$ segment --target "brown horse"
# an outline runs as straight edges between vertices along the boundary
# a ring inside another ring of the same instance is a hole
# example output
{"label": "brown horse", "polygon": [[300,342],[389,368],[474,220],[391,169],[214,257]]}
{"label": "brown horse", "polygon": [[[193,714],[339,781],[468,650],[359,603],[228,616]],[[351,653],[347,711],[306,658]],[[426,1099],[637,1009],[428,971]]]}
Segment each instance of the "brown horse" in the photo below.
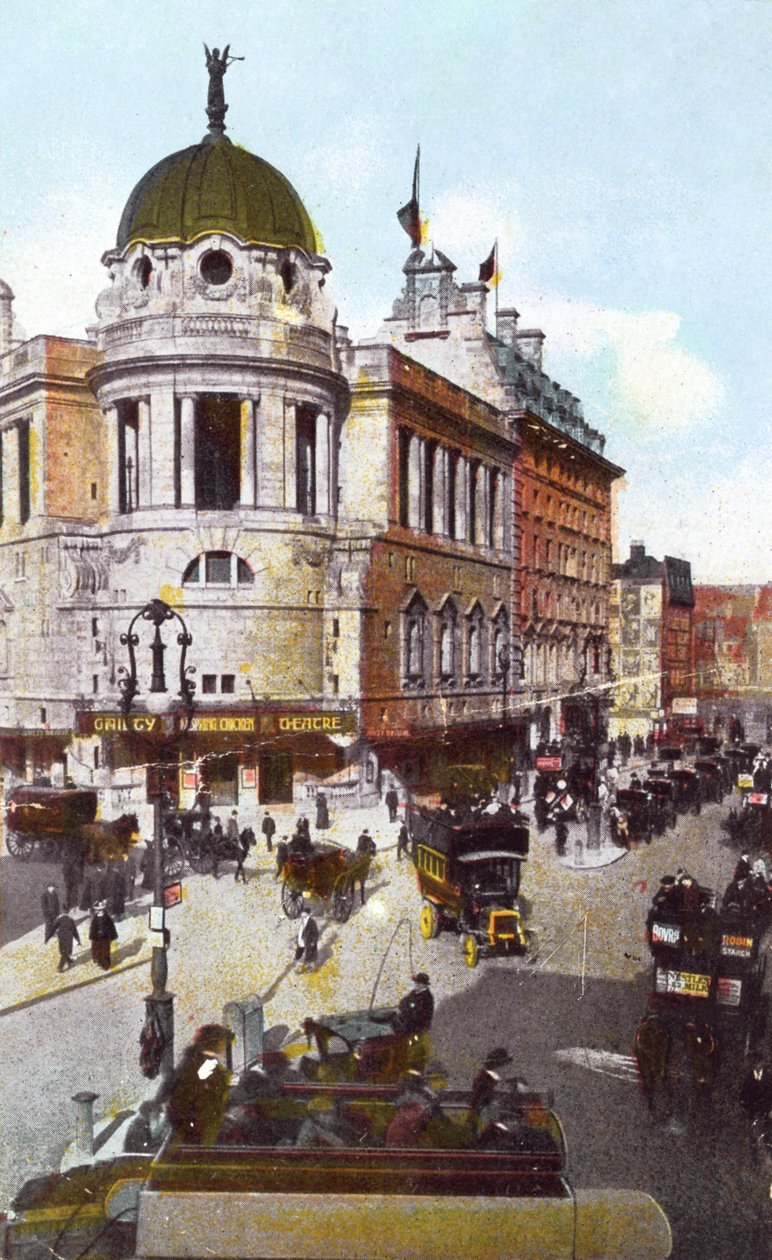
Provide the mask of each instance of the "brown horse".
{"label": "brown horse", "polygon": [[137,816],[133,814],[123,814],[116,820],[101,820],[82,825],[80,829],[80,836],[83,847],[85,860],[90,864],[95,862],[116,860],[127,855],[132,845],[139,840],[139,828]]}
{"label": "brown horse", "polygon": [[642,1088],[649,1110],[653,1112],[655,1091],[666,1083],[670,1056],[670,1038],[666,1028],[653,1012],[649,1012],[640,1023],[636,1033],[635,1044],[635,1056]]}

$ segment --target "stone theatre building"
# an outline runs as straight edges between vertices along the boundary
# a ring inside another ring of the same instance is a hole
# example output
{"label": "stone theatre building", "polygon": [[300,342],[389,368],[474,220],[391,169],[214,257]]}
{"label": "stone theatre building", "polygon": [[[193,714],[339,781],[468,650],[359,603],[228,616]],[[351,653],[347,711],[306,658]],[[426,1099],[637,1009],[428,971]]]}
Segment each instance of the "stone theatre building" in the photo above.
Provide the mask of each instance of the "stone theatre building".
{"label": "stone theatre building", "polygon": [[302,202],[285,176],[211,127],[202,141],[164,158],[139,181],[129,198],[104,263],[109,276],[86,340],[40,336],[20,344],[13,339],[12,292],[0,282],[0,752],[6,783],[43,778],[98,786],[104,815],[145,802],[145,767],[159,755],[148,733],[156,722],[175,725],[177,643],[167,633],[164,713],[149,703],[149,634],[140,625],[138,695],[131,717],[121,716],[119,682],[127,658],[121,635],[148,600],[162,598],[182,615],[192,638],[188,659],[197,668],[194,722],[174,748],[179,765],[168,786],[183,805],[206,785],[216,805],[238,804],[248,822],[266,802],[304,802],[322,782],[333,798],[359,800],[381,789],[386,775],[414,788],[436,785],[448,763],[506,765],[513,753],[570,727],[573,690],[606,686],[612,481],[622,472],[603,455],[603,439],[584,422],[577,400],[544,374],[539,330],[518,331],[516,311],[500,312],[495,338],[486,331],[486,285],[456,283],[453,264],[438,251],[413,250],[404,267],[405,286],[376,339],[355,345],[337,322],[324,288],[330,268]]}

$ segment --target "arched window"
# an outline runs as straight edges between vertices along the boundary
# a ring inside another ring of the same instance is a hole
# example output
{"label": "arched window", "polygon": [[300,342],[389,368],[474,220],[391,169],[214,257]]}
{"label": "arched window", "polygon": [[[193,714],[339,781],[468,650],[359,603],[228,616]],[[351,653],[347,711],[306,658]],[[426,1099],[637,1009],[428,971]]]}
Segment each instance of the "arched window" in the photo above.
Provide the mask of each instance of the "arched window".
{"label": "arched window", "polygon": [[505,610],[502,607],[496,615],[493,622],[493,630],[491,646],[491,675],[501,680],[503,676],[502,658],[507,657],[506,669],[509,670],[509,628]]}
{"label": "arched window", "polygon": [[467,640],[466,665],[467,685],[478,685],[484,681],[485,641],[485,617],[482,609],[477,602],[467,617]]}
{"label": "arched window", "polygon": [[444,685],[455,684],[458,671],[457,667],[458,657],[457,642],[458,632],[457,611],[452,600],[448,599],[443,605],[440,616],[441,618],[439,636],[439,660],[440,680]]}
{"label": "arched window", "polygon": [[254,581],[254,573],[248,562],[234,553],[222,551],[209,551],[198,556],[186,567],[182,581],[184,585],[196,585],[208,587],[226,587],[252,585]]}
{"label": "arched window", "polygon": [[426,621],[427,605],[421,596],[416,592],[405,610],[404,617],[403,652],[403,678],[405,687],[415,689],[426,685]]}

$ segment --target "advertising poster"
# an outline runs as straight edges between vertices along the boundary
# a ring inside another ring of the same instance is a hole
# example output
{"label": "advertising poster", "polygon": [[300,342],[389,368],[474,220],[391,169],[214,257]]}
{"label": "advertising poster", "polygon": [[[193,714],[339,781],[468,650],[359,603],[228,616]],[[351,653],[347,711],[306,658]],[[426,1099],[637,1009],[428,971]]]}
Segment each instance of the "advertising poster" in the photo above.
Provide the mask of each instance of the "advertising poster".
{"label": "advertising poster", "polygon": [[[750,1145],[753,1058],[764,1058],[771,767],[768,119],[772,7],[754,0],[399,0],[141,1],[4,2],[0,101],[0,1096],[0,1250],[4,1257],[317,1257],[372,1260],[576,1255],[580,1237],[594,1256],[730,1260],[767,1255],[772,1133]],[[713,758],[680,795],[670,775]]]}

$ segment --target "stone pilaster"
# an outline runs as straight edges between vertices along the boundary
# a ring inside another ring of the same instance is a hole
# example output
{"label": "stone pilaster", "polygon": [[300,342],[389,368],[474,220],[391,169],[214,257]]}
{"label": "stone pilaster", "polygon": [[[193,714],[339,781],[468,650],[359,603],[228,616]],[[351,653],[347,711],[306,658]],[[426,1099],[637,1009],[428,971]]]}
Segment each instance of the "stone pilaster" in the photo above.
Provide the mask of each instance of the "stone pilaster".
{"label": "stone pilaster", "polygon": [[191,507],[195,505],[195,453],[196,449],[195,428],[196,399],[191,396],[183,396],[180,400],[180,444],[179,449],[180,471],[180,507]]}
{"label": "stone pilaster", "polygon": [[298,406],[297,402],[284,398],[283,428],[283,506],[290,510],[297,510],[297,426]]}
{"label": "stone pilaster", "polygon": [[316,514],[326,515],[330,514],[331,494],[331,487],[330,474],[331,469],[330,450],[330,435],[331,427],[329,415],[322,411],[316,417]]}
{"label": "stone pilaster", "polygon": [[152,454],[151,431],[151,413],[149,399],[139,399],[137,406],[138,444],[138,506],[144,508],[152,505]]}
{"label": "stone pilaster", "polygon": [[408,456],[408,525],[414,529],[421,529],[423,525],[422,516],[423,488],[422,464],[423,446],[422,439],[414,433],[410,436]]}
{"label": "stone pilaster", "polygon": [[175,404],[174,393],[169,390],[153,393],[151,397],[151,424],[152,436],[151,501],[154,506],[174,507],[175,502],[174,468],[175,450]]}
{"label": "stone pilaster", "polygon": [[462,541],[467,541],[469,534],[469,517],[468,502],[470,470],[468,460],[463,456],[459,456],[457,463],[455,484],[456,494],[455,517],[455,539]]}
{"label": "stone pilaster", "polygon": [[15,425],[3,431],[3,520],[10,525],[18,526],[20,518],[19,485],[19,431]]}
{"label": "stone pilaster", "polygon": [[125,475],[121,462],[119,426],[120,422],[117,407],[111,406],[105,409],[103,413],[107,443],[108,463],[108,509],[110,513],[118,513],[120,509],[120,495],[121,477]]}
{"label": "stone pilaster", "polygon": [[449,452],[445,447],[438,446],[435,451],[433,478],[433,533],[444,536],[448,534],[447,522],[447,475]]}
{"label": "stone pilaster", "polygon": [[256,504],[256,448],[255,425],[255,402],[251,399],[242,399],[240,406],[240,505],[244,508],[254,508]]}

